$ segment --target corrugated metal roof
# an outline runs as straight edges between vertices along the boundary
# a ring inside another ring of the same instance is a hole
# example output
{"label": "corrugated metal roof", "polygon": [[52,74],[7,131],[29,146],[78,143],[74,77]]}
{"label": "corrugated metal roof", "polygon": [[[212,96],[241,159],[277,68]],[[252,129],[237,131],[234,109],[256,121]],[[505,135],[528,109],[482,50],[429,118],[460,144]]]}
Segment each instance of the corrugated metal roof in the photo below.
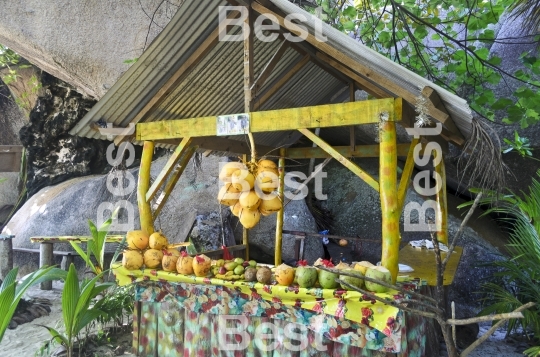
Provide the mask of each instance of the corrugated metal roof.
{"label": "corrugated metal roof", "polygon": [[[203,7],[199,0],[185,0],[172,20],[141,57],[70,132],[73,135],[103,139],[107,138],[90,128],[90,123],[103,119],[117,127],[126,127],[159,90],[200,46],[218,26],[218,6],[228,5],[227,1],[207,1]],[[156,121],[238,113],[244,112],[243,73],[243,42],[218,42],[166,97],[157,109],[147,115],[143,121]],[[322,24],[323,34],[329,38],[329,45],[387,78],[417,97],[425,85],[435,88],[464,136],[469,137],[472,117],[470,109],[465,101],[395,63],[329,26]],[[287,83],[263,104],[259,110],[281,109],[331,103],[333,96],[347,85],[313,62],[308,62],[303,68],[293,75]],[[259,93],[264,93],[278,79],[302,59],[303,55],[290,46],[284,53],[279,62]],[[264,42],[254,39],[255,57],[254,70],[256,78],[279,48],[281,41]],[[295,132],[257,133],[254,138],[258,144],[275,147],[292,145],[300,136]],[[302,12],[309,20],[303,23],[312,34],[315,28],[315,18],[286,0],[269,0],[286,14]],[[236,140],[246,140],[240,137],[230,137]]]}

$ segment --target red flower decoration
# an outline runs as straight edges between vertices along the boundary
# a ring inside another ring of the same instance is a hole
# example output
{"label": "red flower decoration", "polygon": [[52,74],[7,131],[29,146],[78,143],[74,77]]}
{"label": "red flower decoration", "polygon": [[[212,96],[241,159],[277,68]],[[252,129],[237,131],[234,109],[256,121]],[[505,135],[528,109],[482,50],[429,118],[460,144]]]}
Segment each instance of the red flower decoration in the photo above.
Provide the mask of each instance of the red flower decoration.
{"label": "red flower decoration", "polygon": [[372,312],[373,313],[371,309],[370,308],[363,307],[361,308],[362,314],[363,317],[368,317],[372,316]]}

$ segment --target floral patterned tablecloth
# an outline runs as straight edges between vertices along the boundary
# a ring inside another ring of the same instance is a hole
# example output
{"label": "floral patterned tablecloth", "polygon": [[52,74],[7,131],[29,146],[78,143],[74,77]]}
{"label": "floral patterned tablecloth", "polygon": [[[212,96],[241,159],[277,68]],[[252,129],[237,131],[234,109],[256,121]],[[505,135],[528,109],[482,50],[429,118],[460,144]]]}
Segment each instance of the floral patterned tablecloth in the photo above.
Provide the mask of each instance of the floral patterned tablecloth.
{"label": "floral patterned tablecloth", "polygon": [[[357,292],[338,289],[334,290],[315,288],[307,289],[246,282],[234,282],[190,276],[147,269],[129,271],[117,264],[113,269],[120,286],[136,282],[136,301],[142,302],[163,303],[181,308],[185,326],[199,314],[220,315],[243,315],[252,318],[267,318],[305,325],[311,332],[328,340],[365,349],[397,353],[406,350],[407,339],[403,312],[395,308],[370,299]],[[422,326],[410,326],[408,332],[414,332],[418,345],[422,345],[422,332],[414,330]],[[400,300],[407,298],[394,291],[380,296]],[[193,339],[185,339],[182,344],[185,348],[193,343]],[[145,305],[140,313],[144,315],[150,305]],[[408,284],[411,289],[416,288],[415,284]],[[160,341],[160,348],[168,348]]]}

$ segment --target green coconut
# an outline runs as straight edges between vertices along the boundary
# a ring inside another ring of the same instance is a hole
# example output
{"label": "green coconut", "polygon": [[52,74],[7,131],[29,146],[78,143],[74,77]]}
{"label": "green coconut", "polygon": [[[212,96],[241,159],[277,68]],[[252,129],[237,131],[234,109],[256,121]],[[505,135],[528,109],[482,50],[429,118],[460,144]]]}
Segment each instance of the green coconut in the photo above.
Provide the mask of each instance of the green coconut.
{"label": "green coconut", "polygon": [[332,273],[328,271],[323,270],[319,270],[318,274],[318,278],[320,286],[324,289],[333,289],[337,288],[339,284],[335,281],[339,276],[338,274]]}
{"label": "green coconut", "polygon": [[[375,266],[373,267],[369,267],[366,272],[365,277],[378,280],[391,284],[392,280],[390,271],[384,267],[380,266]],[[379,284],[365,280],[365,286],[367,290],[378,293],[382,293],[386,292],[390,289]]]}
{"label": "green coconut", "polygon": [[[361,289],[364,287],[364,280],[360,278],[350,277],[352,276],[339,275],[339,279],[348,284]],[[349,268],[347,269],[343,269],[344,272],[350,273],[362,276],[364,275],[360,272],[356,270]],[[341,287],[346,290],[353,290],[348,287],[344,286],[346,285],[341,284]]]}
{"label": "green coconut", "polygon": [[314,286],[317,281],[317,269],[313,267],[305,266],[299,266],[296,270],[295,276],[295,280],[301,288],[310,288]]}

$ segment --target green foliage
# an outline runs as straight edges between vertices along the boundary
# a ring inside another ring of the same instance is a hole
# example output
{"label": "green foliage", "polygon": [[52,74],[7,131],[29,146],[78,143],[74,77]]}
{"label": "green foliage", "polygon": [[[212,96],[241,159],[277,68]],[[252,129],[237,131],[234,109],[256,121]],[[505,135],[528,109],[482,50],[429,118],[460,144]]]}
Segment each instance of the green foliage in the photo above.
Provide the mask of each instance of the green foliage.
{"label": "green foliage", "polygon": [[111,218],[104,222],[99,229],[96,226],[91,220],[87,220],[92,237],[87,243],[87,253],[82,249],[79,242],[70,242],[72,246],[86,263],[87,267],[90,267],[96,276],[104,271],[104,257],[106,241],[106,237],[108,233],[110,225],[111,225],[114,218],[119,213],[117,208],[112,214]]}
{"label": "green foliage", "polygon": [[91,322],[102,316],[105,313],[95,307],[90,307],[92,300],[98,295],[114,284],[109,283],[97,284],[98,280],[102,277],[100,273],[91,280],[84,280],[80,282],[74,265],[71,264],[66,278],[62,295],[62,310],[65,333],[63,334],[51,327],[44,326],[50,333],[53,339],[67,348],[67,357],[73,357],[73,346],[76,336]]}
{"label": "green foliage", "polygon": [[117,326],[123,326],[124,317],[132,314],[134,303],[134,285],[128,285],[124,286],[116,286],[113,290],[108,292],[103,299],[99,300],[94,307],[104,312],[105,313],[96,320],[102,324],[106,324],[112,322]]}
{"label": "green foliage", "polygon": [[503,149],[503,153],[507,153],[512,151],[516,151],[519,155],[525,158],[533,158],[532,152],[533,148],[530,146],[530,142],[528,138],[522,137],[521,138],[516,130],[514,133],[514,140],[512,141],[506,138],[503,139],[508,146],[507,148]]}
{"label": "green foliage", "polygon": [[[523,129],[539,121],[540,95],[540,60],[535,53],[524,53],[519,56],[524,68],[513,72],[508,72],[501,67],[502,58],[495,56],[490,57],[488,47],[495,42],[508,42],[525,44],[538,42],[538,34],[524,35],[513,39],[496,38],[493,28],[507,8],[515,3],[511,0],[462,1],[414,0],[395,1],[391,0],[355,0],[352,7],[350,1],[340,0],[315,0],[316,4],[321,7],[328,22],[338,29],[353,35],[361,42],[416,73],[453,92],[468,99],[472,109],[482,116],[490,120],[494,120],[496,111],[501,110],[504,114],[504,124],[519,123]],[[523,85],[512,93],[515,99],[502,98],[498,100],[492,87],[499,84],[507,85],[508,78],[520,81]]]}
{"label": "green foliage", "polygon": [[[485,301],[488,305],[480,314],[501,313],[509,312],[528,302],[536,302],[535,307],[523,312],[524,318],[520,319],[510,320],[507,327],[509,333],[519,328],[532,331],[536,339],[540,341],[540,224],[540,182],[534,178],[527,194],[522,192],[521,197],[510,191],[504,195],[498,195],[492,191],[487,193],[482,203],[492,203],[493,205],[485,214],[493,212],[505,215],[512,225],[508,247],[512,259],[492,262],[487,265],[499,271],[493,276],[493,281],[484,284],[483,291],[487,297]],[[540,170],[536,175],[540,177]]]}
{"label": "green foliage", "polygon": [[54,280],[65,279],[66,275],[66,272],[60,269],[53,267],[44,267],[30,274],[19,284],[17,284],[16,279],[18,268],[11,270],[4,279],[0,287],[0,343],[12,317],[20,300],[28,288],[36,284],[47,281]]}
{"label": "green foliage", "polygon": [[139,58],[135,58],[131,59],[127,59],[123,61],[123,63],[128,64],[132,64],[138,61]]}

